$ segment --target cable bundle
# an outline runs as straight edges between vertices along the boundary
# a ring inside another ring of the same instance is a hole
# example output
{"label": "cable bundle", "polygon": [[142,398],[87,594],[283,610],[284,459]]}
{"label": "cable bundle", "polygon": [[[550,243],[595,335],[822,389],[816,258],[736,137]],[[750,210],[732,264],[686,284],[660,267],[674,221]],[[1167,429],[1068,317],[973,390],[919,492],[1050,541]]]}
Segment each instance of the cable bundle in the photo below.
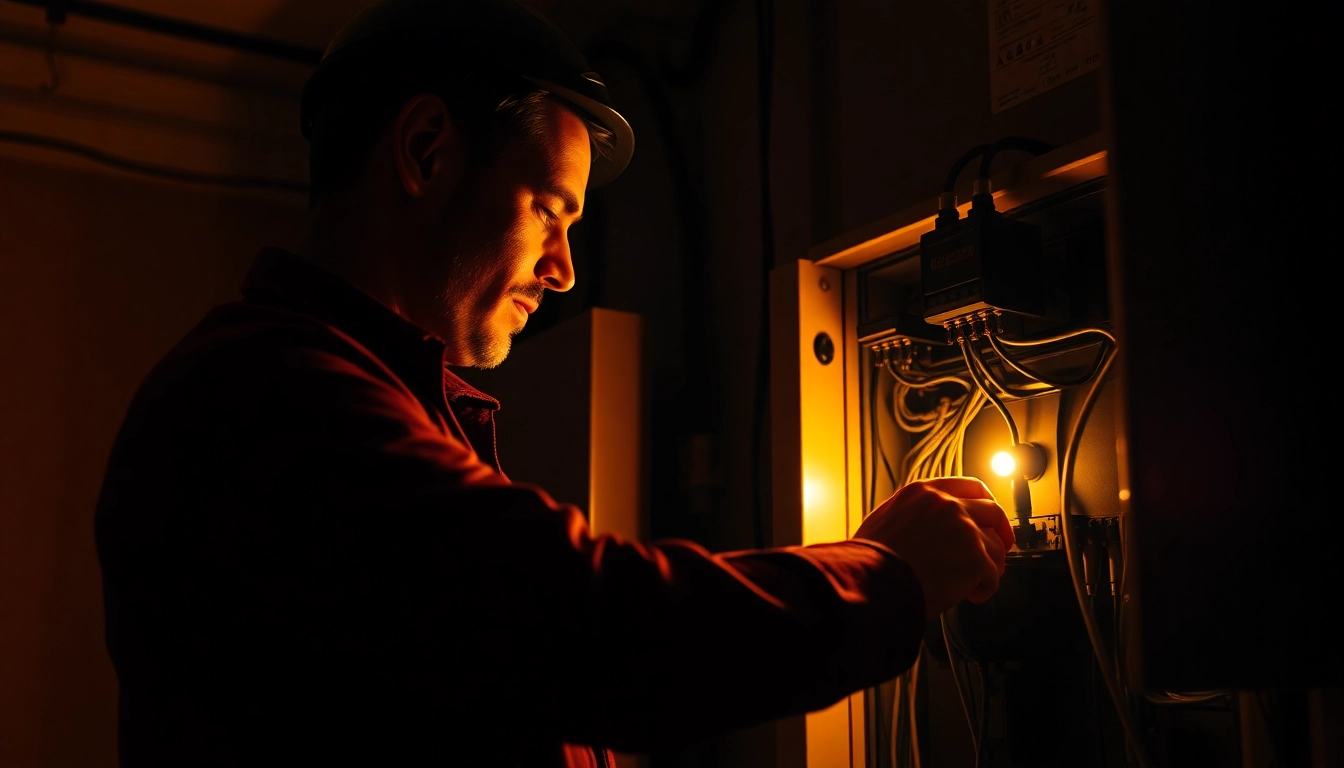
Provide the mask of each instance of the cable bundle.
{"label": "cable bundle", "polygon": [[[932,375],[918,371],[914,358],[914,345],[907,338],[876,347],[877,362],[894,380],[891,403],[893,416],[901,429],[912,435],[922,435],[902,457],[898,475],[889,468],[894,480],[899,476],[901,486],[916,480],[962,475],[965,432],[988,401],[984,393],[965,377],[954,375]],[[920,766],[916,705],[920,666],[918,658],[913,666],[893,682],[892,708],[888,738],[889,757],[892,766]],[[968,721],[972,721],[972,694],[969,688],[968,670],[960,670],[959,665],[968,664],[960,654],[955,655],[944,616],[944,631],[954,676]],[[921,409],[911,402],[917,399],[929,400],[937,397],[932,408]],[[978,735],[973,724],[972,739],[978,742]]]}
{"label": "cable bundle", "polygon": [[[1061,458],[1060,489],[1060,526],[1071,577],[1093,650],[1138,764],[1149,765],[1137,734],[1118,667],[1104,641],[1087,597],[1079,546],[1069,521],[1074,500],[1072,480],[1082,433],[1114,357],[1117,340],[1106,328],[1092,327],[1042,339],[1018,340],[1004,338],[997,312],[981,312],[946,323],[949,341],[960,347],[966,374],[936,375],[918,370],[909,340],[888,343],[876,349],[879,364],[893,377],[892,413],[898,426],[910,435],[922,435],[904,455],[899,474],[901,484],[934,477],[963,474],[962,459],[966,429],[985,406],[991,403],[1006,421],[1013,445],[1021,443],[1018,428],[1004,400],[1089,385],[1067,431]],[[970,731],[978,765],[983,757],[988,706],[988,681],[984,669],[969,659],[959,643],[950,611],[940,618],[949,660]],[[914,711],[919,662],[895,681],[890,749],[893,766],[919,765],[918,740]],[[1036,370],[1019,358],[1020,350],[1075,343],[1092,339],[1101,342],[1098,354],[1084,375],[1061,379]],[[970,667],[978,669],[981,693],[975,697],[970,678]],[[996,368],[1011,371],[1027,383],[1010,383]],[[937,395],[936,404],[921,409],[911,401],[930,399]],[[997,366],[985,360],[983,346],[987,344]],[[901,727],[908,713],[909,728]]]}

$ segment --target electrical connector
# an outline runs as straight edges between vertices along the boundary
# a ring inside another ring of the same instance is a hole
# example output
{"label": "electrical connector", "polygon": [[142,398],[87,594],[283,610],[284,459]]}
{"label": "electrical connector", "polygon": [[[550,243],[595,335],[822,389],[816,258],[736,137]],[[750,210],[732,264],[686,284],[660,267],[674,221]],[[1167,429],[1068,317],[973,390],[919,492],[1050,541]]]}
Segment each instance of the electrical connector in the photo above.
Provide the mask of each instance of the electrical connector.
{"label": "electrical connector", "polygon": [[1039,227],[1007,217],[993,209],[991,202],[988,208],[973,206],[972,212],[962,219],[924,234],[920,239],[921,281],[924,321],[940,325],[946,320],[980,311],[1001,311],[1041,318],[1052,316],[1050,280],[1044,269]]}
{"label": "electrical connector", "polygon": [[[954,165],[939,199],[939,210],[934,229],[921,237],[920,248],[924,320],[937,326],[952,318],[983,311],[1007,312],[1035,318],[1053,318],[1059,313],[1052,300],[1051,278],[1044,266],[1039,228],[1026,222],[1008,218],[995,209],[988,176],[995,154],[1005,150],[1020,150],[1039,154],[1053,148],[1044,142],[1018,137],[1005,137],[994,143],[973,148],[962,155]],[[959,218],[953,189],[957,174],[975,157],[982,159],[974,187],[971,207],[965,218]]]}
{"label": "electrical connector", "polygon": [[904,338],[928,344],[941,344],[943,333],[938,326],[929,324],[920,316],[907,313],[900,313],[858,325],[857,331],[859,344],[869,345],[879,342]]}

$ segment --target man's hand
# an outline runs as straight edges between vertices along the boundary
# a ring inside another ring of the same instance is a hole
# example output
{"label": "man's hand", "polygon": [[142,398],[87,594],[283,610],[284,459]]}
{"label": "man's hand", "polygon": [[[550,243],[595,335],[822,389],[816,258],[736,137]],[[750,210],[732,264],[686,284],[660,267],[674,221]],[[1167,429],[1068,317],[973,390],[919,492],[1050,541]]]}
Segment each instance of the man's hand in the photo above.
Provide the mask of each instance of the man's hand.
{"label": "man's hand", "polygon": [[854,537],[881,543],[891,549],[912,567],[923,588],[927,616],[931,618],[952,607],[963,598],[982,603],[996,592],[1005,567],[1005,553],[1015,543],[1011,523],[984,483],[973,477],[948,477],[913,482],[904,486],[874,510],[862,523]]}

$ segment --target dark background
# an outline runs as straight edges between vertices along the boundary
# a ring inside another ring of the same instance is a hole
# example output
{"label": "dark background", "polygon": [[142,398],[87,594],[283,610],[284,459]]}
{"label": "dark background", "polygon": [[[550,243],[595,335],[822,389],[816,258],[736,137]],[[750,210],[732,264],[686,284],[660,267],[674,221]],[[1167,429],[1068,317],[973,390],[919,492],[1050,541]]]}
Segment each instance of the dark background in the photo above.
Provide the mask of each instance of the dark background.
{"label": "dark background", "polygon": [[[635,158],[623,178],[589,197],[587,217],[572,233],[579,284],[571,294],[549,299],[526,333],[536,333],[593,305],[644,315],[652,357],[653,534],[691,537],[719,550],[753,546],[752,435],[764,265],[805,258],[811,247],[901,209],[933,203],[951,161],[970,146],[1014,134],[1063,145],[1102,131],[1102,72],[1093,72],[996,115],[990,107],[988,13],[985,1],[883,2],[876,0],[539,0],[532,2],[582,45],[637,133]],[[304,197],[283,187],[303,184],[307,149],[298,134],[297,97],[307,66],[74,17],[52,31],[41,9],[0,0],[0,130],[51,137],[161,166],[284,180],[271,187],[170,182],[28,143],[0,143],[0,766],[93,766],[114,764],[115,683],[102,646],[100,594],[90,518],[108,448],[133,390],[154,362],[212,305],[231,299],[258,246],[295,246],[303,224]],[[319,49],[362,3],[357,0],[237,0],[228,3],[121,0],[116,5]],[[680,757],[686,765],[765,766],[767,731],[750,728]],[[680,483],[682,449],[694,435],[710,435],[714,483],[693,498]],[[1159,14],[1127,22],[1125,46],[1142,46],[1163,22]],[[768,131],[768,166],[761,167],[762,138]],[[1185,39],[1170,32],[1163,44],[1180,48]],[[1221,48],[1206,39],[1196,53]]]}

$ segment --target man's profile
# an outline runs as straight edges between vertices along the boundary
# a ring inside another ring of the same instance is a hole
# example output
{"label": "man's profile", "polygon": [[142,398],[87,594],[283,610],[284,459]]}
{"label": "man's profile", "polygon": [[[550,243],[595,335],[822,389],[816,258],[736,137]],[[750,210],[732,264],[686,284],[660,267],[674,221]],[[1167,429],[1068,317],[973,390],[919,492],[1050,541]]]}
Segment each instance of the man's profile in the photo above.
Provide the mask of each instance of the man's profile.
{"label": "man's profile", "polygon": [[[110,651],[119,679],[120,754],[123,766],[300,764],[594,766],[608,764],[610,753],[666,750],[748,723],[814,710],[905,670],[915,658],[926,620],[963,599],[986,600],[997,587],[1012,529],[984,485],[968,477],[909,484],[873,511],[849,542],[718,554],[686,541],[641,543],[591,535],[581,511],[506,477],[495,457],[493,399],[465,384],[450,368],[496,366],[545,294],[575,284],[567,231],[581,217],[588,187],[613,180],[631,159],[634,136],[579,51],[547,22],[507,1],[376,3],[339,34],[305,92],[301,124],[311,143],[312,200],[306,233],[297,250],[263,249],[244,282],[240,300],[215,309],[162,360],[137,391],[110,457],[96,520]],[[614,649],[595,665],[585,651],[596,645]]]}

